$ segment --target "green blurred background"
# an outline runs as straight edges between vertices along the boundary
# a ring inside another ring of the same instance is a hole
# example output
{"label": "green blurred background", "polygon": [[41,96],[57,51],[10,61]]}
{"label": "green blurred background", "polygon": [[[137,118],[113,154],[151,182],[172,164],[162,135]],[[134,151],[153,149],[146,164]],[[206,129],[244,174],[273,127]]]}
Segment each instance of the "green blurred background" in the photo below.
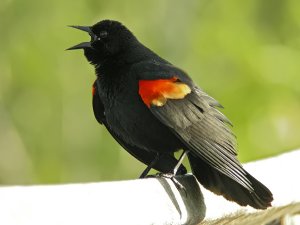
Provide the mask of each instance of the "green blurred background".
{"label": "green blurred background", "polygon": [[145,167],[120,147],[102,126],[98,125],[93,115],[91,103],[91,86],[95,78],[92,66],[87,63],[81,51],[69,52],[65,49],[89,38],[86,34],[67,27],[67,25],[90,25],[100,20],[108,18],[121,21],[135,33],[139,40],[163,57],[187,71],[200,86],[225,106],[224,112],[234,124],[234,131],[238,139],[239,157],[243,162],[273,155],[300,147],[300,0],[255,0],[237,1],[211,0],[156,0],[146,1],[134,0],[126,1],[80,0],[76,1],[0,0],[0,184],[62,183],[126,179],[136,178]]}

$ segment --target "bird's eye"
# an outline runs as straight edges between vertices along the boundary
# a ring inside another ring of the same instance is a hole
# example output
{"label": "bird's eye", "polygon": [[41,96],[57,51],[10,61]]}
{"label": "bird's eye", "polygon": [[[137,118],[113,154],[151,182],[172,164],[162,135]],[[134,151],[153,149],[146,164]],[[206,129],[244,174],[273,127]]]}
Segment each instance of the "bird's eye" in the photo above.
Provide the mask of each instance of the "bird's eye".
{"label": "bird's eye", "polygon": [[99,36],[97,36],[101,39],[103,39],[107,38],[108,34],[108,32],[106,31],[100,31]]}

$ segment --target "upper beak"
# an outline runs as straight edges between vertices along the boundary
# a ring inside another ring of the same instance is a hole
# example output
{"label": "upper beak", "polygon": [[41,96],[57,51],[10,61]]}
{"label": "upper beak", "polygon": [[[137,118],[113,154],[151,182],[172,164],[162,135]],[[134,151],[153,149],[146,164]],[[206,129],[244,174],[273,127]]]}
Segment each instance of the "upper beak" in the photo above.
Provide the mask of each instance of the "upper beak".
{"label": "upper beak", "polygon": [[86,32],[91,33],[91,28],[88,26],[80,26],[70,25],[69,27],[75,28]]}
{"label": "upper beak", "polygon": [[[65,50],[72,50],[79,49],[90,48],[92,47],[90,42],[83,42],[79,44],[78,44],[67,49]],[[75,26],[71,25],[73,26],[68,26],[74,28],[87,32],[91,35],[92,33],[91,28],[88,26]]]}

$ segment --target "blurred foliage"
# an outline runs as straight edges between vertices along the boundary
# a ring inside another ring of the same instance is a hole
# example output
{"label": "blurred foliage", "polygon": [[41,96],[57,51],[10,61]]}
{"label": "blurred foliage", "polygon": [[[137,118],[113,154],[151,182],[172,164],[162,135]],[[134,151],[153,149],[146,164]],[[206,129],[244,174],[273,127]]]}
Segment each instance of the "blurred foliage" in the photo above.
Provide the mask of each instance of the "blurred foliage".
{"label": "blurred foliage", "polygon": [[187,71],[202,88],[221,102],[226,107],[223,111],[233,122],[239,145],[239,158],[243,161],[253,160],[300,147],[300,0],[248,0],[244,1],[200,0],[163,0],[141,1],[137,0],[121,1],[84,0],[74,1],[1,0],[0,7],[0,184],[56,183],[123,179],[136,178],[145,166],[132,157],[115,142],[104,128],[98,124],[94,118],[91,105],[91,85],[95,78],[93,68],[86,62],[81,51],[73,52],[63,50],[89,38],[85,34],[67,27],[67,25],[90,25],[100,20],[108,18],[121,21],[134,32],[143,43],[168,60]]}

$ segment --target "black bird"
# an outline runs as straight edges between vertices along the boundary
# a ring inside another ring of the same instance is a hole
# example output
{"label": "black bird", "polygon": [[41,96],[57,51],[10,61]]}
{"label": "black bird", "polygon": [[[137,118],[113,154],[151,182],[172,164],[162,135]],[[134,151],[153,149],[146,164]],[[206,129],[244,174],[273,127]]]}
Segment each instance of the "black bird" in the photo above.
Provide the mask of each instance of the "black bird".
{"label": "black bird", "polygon": [[[273,199],[270,190],[244,170],[237,158],[235,137],[230,128],[231,122],[217,109],[223,107],[213,98],[200,89],[185,72],[159,56],[139,42],[135,36],[123,25],[119,22],[110,20],[103,20],[92,26],[70,26],[88,33],[92,39],[88,42],[84,42],[68,49],[83,49],[85,57],[95,68],[97,78],[93,85],[93,108],[96,119],[99,123],[104,125],[117,142],[131,154],[148,166],[141,176],[145,178],[151,167],[163,173],[169,173],[186,174],[186,169],[181,163],[183,156],[187,155],[193,173],[201,184],[211,191],[243,206],[249,205],[258,209],[264,209],[270,206]],[[179,162],[174,156],[174,152],[182,149],[184,153]]]}

